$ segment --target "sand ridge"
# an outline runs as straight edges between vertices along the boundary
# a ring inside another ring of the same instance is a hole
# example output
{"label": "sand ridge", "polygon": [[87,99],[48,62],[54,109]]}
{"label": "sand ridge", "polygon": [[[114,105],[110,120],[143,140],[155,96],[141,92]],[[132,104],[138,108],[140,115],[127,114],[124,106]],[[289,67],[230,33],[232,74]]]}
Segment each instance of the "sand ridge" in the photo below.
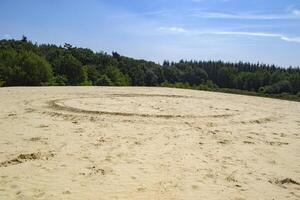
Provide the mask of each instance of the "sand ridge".
{"label": "sand ridge", "polygon": [[0,88],[1,107],[0,120],[0,199],[212,199],[300,199],[300,103],[255,97],[178,89],[131,87],[60,87],[22,88]]}

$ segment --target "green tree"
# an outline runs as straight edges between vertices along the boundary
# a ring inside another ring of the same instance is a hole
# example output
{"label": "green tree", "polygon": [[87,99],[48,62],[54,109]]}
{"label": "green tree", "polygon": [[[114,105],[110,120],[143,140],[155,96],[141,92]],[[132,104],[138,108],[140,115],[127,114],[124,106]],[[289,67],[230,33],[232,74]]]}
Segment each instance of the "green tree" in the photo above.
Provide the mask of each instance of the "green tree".
{"label": "green tree", "polygon": [[80,61],[79,61],[71,55],[69,54],[67,54],[62,57],[62,60],[58,68],[57,73],[61,75],[65,75],[68,81],[68,85],[78,85],[85,81],[86,79],[84,69]]}
{"label": "green tree", "polygon": [[266,86],[264,89],[264,92],[268,94],[277,94],[286,93],[290,93],[292,89],[291,90],[291,85],[289,81],[282,81],[278,82],[270,86]]}
{"label": "green tree", "polygon": [[289,82],[291,83],[292,92],[295,94],[298,94],[296,93],[300,92],[300,73],[296,74],[292,74],[289,78]]}
{"label": "green tree", "polygon": [[145,86],[153,86],[160,85],[172,87],[191,88],[195,89],[214,90],[219,86],[219,90],[225,91],[224,88],[230,88],[226,91],[233,91],[246,90],[271,94],[289,93],[295,96],[300,93],[300,67],[281,68],[274,65],[269,65],[257,63],[254,64],[241,62],[234,63],[219,61],[189,61],[181,60],[178,62],[173,62],[165,61],[162,65],[152,62],[125,57],[113,51],[112,55],[103,52],[94,52],[90,49],[74,47],[70,44],[66,44],[62,46],[47,44],[38,45],[33,43],[25,37],[20,40],[0,40],[0,86],[28,85],[110,85],[121,86],[126,85]]}
{"label": "green tree", "polygon": [[96,85],[101,86],[112,86],[113,84],[113,83],[108,76],[104,74],[105,75],[101,75],[98,79],[97,78]]}
{"label": "green tree", "polygon": [[99,78],[99,74],[100,76],[98,69],[97,71],[97,66],[95,65],[87,65],[87,75],[88,81],[89,79],[92,83],[93,84],[95,85],[98,78]]}
{"label": "green tree", "polygon": [[180,79],[181,73],[179,69],[178,69],[174,66],[164,66],[163,69],[163,73],[166,80],[171,83],[175,83],[180,81]]}
{"label": "green tree", "polygon": [[104,74],[112,81],[113,85],[120,86],[125,86],[129,85],[129,77],[124,75],[116,66],[108,65],[104,71]]}
{"label": "green tree", "polygon": [[68,80],[66,76],[62,75],[58,75],[54,77],[52,83],[53,81],[53,85],[60,86],[66,86],[68,84]]}
{"label": "green tree", "polygon": [[2,51],[0,54],[0,60],[4,63],[0,65],[0,76],[4,81],[6,86],[21,86],[26,85],[33,86],[37,86],[46,84],[51,81],[52,77],[52,69],[49,63],[42,57],[30,51],[21,50],[18,52],[10,50],[6,51]]}
{"label": "green tree", "polygon": [[146,68],[145,63],[140,63],[142,64],[136,65],[131,66],[128,73],[132,81],[132,84],[135,86],[144,86],[145,84],[145,74],[144,69]]}
{"label": "green tree", "polygon": [[223,67],[218,70],[218,80],[217,84],[222,87],[229,88],[235,87],[234,86],[234,81],[236,78],[237,69],[236,68],[228,67]]}
{"label": "green tree", "polygon": [[43,58],[39,56],[32,52],[22,52],[21,54],[20,52],[18,63],[20,67],[23,72],[23,74],[21,78],[25,79],[22,81],[26,84],[24,85],[29,85],[33,86],[45,84],[51,80],[52,76],[52,69],[49,63]]}

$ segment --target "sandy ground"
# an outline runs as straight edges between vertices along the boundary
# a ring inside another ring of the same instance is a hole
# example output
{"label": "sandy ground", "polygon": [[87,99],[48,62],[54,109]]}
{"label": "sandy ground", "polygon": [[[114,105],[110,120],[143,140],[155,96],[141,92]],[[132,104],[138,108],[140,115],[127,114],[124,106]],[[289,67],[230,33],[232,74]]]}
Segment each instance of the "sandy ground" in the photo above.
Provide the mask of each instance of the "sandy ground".
{"label": "sandy ground", "polygon": [[176,89],[156,88],[114,88],[92,87],[47,87],[42,88],[0,88],[0,196],[0,200],[21,199],[76,199],[80,200],[149,199],[197,200],[204,199],[300,199],[300,103],[264,98]]}

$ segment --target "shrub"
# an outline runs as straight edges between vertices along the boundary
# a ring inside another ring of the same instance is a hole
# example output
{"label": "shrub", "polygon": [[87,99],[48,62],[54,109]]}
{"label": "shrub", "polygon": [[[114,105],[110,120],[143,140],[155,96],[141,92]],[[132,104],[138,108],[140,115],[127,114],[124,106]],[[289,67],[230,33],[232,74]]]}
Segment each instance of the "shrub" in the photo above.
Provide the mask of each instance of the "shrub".
{"label": "shrub", "polygon": [[279,82],[274,84],[270,86],[266,86],[264,89],[264,93],[271,94],[277,94],[286,93],[290,93],[292,89],[291,88],[290,82],[288,81],[281,81]]}
{"label": "shrub", "polygon": [[63,86],[67,85],[68,81],[67,77],[63,75],[58,75],[54,77],[53,80],[53,85],[59,86]]}
{"label": "shrub", "polygon": [[113,83],[110,78],[106,75],[104,75],[106,74],[102,75],[97,79],[96,84],[98,86],[112,86],[113,84]]}
{"label": "shrub", "polygon": [[83,81],[81,84],[80,82],[80,86],[92,86],[92,81],[88,80]]}
{"label": "shrub", "polygon": [[4,81],[0,79],[0,87],[3,87],[5,85],[5,81]]}

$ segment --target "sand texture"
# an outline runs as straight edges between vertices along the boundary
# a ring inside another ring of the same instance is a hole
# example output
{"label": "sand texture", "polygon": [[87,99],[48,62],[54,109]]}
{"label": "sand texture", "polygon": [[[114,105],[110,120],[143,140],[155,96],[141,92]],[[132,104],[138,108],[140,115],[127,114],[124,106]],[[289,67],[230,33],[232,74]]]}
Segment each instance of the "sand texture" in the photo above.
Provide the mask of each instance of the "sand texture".
{"label": "sand texture", "polygon": [[145,199],[156,200],[247,199],[300,199],[300,103],[265,98],[187,90],[159,88],[110,87],[59,87],[21,88],[0,88],[0,200],[18,199],[23,200],[41,199],[58,200],[62,199],[95,200],[141,200]]}

